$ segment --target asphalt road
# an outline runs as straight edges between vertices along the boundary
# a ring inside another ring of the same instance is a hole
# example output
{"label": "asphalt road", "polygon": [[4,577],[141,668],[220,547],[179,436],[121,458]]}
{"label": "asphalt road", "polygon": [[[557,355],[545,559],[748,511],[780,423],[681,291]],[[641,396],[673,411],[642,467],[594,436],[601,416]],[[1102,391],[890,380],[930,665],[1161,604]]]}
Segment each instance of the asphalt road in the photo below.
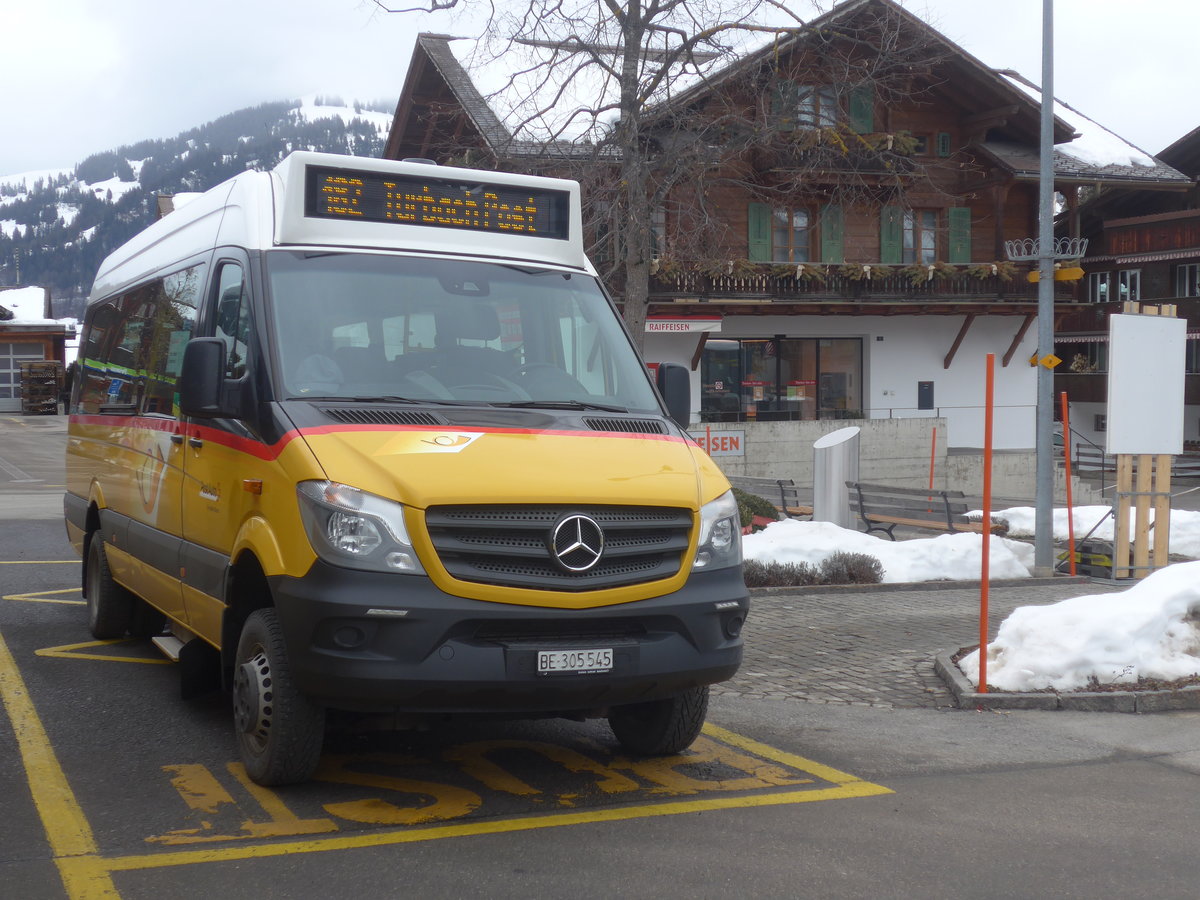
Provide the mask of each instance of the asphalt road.
{"label": "asphalt road", "polygon": [[[78,592],[79,572],[60,523],[62,420],[0,419],[0,897],[241,898],[434,897],[1196,897],[1200,874],[1194,839],[1200,770],[1200,714],[986,713],[953,709],[924,666],[936,651],[973,633],[965,591],[795,593],[757,598],[743,671],[713,697],[709,731],[688,754],[662,762],[623,758],[603,723],[457,721],[414,732],[330,734],[319,778],[310,785],[267,791],[249,784],[237,765],[226,698],[179,699],[176,671],[139,642],[92,643]],[[1059,588],[996,587],[993,607],[1054,600]]]}

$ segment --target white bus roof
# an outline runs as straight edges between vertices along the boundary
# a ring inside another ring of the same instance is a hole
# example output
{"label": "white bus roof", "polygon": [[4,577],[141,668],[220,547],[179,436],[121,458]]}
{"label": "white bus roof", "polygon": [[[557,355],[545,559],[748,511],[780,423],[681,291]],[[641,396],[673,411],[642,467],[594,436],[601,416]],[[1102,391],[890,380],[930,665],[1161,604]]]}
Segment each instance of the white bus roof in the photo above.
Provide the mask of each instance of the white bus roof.
{"label": "white bus roof", "polygon": [[106,258],[98,273],[89,299],[97,300],[218,246],[234,246],[255,250],[294,246],[338,247],[498,259],[568,267],[594,272],[584,253],[578,183],[568,180],[438,166],[430,163],[363,158],[301,151],[290,154],[271,172],[245,172],[204,193],[141,232]]}

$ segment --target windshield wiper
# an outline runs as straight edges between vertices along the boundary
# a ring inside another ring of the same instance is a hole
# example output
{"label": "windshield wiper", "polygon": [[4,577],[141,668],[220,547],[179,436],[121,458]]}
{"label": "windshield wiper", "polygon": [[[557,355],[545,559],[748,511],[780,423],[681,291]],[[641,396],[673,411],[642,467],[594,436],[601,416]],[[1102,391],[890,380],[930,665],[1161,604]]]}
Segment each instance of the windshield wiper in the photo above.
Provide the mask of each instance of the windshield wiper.
{"label": "windshield wiper", "polygon": [[290,399],[310,401],[330,402],[332,401],[374,403],[384,402],[417,405],[472,405],[461,401],[445,400],[433,398],[422,398],[418,399],[396,395],[348,396],[343,395],[315,396],[304,395]]}
{"label": "windshield wiper", "polygon": [[609,412],[628,413],[628,409],[621,406],[573,400],[531,400],[527,401],[499,402],[489,403],[493,406],[508,408],[538,408],[605,411]]}

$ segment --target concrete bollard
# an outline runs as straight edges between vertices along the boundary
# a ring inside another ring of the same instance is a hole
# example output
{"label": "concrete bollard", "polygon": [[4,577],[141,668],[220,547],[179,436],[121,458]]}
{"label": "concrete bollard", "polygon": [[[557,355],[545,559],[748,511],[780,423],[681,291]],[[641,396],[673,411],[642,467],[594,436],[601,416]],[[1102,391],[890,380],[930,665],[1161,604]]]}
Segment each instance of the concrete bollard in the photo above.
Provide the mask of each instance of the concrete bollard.
{"label": "concrete bollard", "polygon": [[857,482],[859,478],[859,457],[860,427],[847,427],[828,433],[813,443],[814,461],[814,484],[813,520],[830,522],[844,528],[852,528],[853,524],[846,481]]}

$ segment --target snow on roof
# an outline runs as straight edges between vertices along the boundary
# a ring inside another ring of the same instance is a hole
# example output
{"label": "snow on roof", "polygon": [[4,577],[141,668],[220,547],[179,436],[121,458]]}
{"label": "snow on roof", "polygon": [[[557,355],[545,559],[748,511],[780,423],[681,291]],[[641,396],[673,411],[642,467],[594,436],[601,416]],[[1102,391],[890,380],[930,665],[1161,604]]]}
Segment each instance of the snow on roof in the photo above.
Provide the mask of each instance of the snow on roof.
{"label": "snow on roof", "polygon": [[0,291],[0,305],[13,313],[13,317],[4,324],[56,324],[55,320],[44,318],[45,292],[42,287],[26,287]]}
{"label": "snow on roof", "polygon": [[[1155,160],[1149,155],[1060,100],[1054,99],[1054,115],[1073,127],[1078,136],[1069,143],[1056,145],[1057,151],[1096,167],[1115,166],[1137,166],[1151,168],[1157,167]],[[1014,86],[1028,95],[1040,104],[1042,97],[1041,89],[1018,73],[1008,70],[999,70],[998,74]]]}

